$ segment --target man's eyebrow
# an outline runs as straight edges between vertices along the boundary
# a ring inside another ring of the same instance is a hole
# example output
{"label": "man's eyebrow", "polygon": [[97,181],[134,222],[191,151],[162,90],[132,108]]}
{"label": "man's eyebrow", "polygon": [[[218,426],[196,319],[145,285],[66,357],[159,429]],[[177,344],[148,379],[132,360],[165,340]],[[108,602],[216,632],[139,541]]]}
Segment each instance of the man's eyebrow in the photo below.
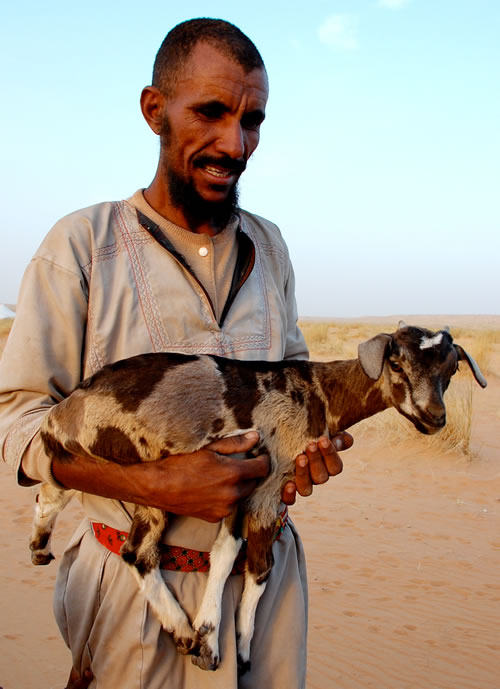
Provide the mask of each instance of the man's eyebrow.
{"label": "man's eyebrow", "polygon": [[209,100],[203,100],[199,102],[194,103],[193,109],[198,110],[208,108],[217,108],[222,112],[226,112],[230,110],[229,106],[220,100],[215,98]]}
{"label": "man's eyebrow", "polygon": [[[212,98],[214,99],[194,103],[191,109],[193,110],[216,109],[221,113],[230,112],[231,108],[225,103],[217,98]],[[250,117],[259,123],[259,124],[263,122],[265,118],[265,111],[258,107],[254,109],[245,112],[244,117]]]}

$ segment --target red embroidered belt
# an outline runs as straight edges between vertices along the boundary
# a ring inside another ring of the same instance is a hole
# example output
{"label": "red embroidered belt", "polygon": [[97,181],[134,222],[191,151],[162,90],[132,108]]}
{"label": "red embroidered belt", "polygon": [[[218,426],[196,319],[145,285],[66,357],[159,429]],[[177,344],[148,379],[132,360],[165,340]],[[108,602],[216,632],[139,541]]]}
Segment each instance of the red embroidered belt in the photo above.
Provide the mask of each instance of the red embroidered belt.
{"label": "red embroidered belt", "polygon": [[[200,551],[172,545],[160,544],[160,567],[167,570],[187,572],[208,572],[210,567],[210,553],[206,551]],[[119,555],[121,547],[128,536],[128,532],[122,531],[98,522],[91,522],[93,534],[100,543],[113,553]],[[243,574],[246,558],[246,541],[244,541],[233,567],[231,574]],[[277,519],[274,540],[279,540],[288,522],[288,509],[286,506]]]}

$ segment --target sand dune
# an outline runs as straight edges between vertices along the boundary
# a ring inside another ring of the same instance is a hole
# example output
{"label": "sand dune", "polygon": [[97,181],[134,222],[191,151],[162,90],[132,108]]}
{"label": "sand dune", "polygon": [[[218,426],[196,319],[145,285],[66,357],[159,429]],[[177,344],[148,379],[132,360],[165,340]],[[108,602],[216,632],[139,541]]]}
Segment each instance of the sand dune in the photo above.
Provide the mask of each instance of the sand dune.
{"label": "sand dune", "polygon": [[[394,447],[383,446],[379,437],[366,432],[345,456],[344,474],[315,490],[313,498],[301,499],[292,512],[307,550],[310,590],[309,689],[500,689],[500,578],[500,380],[491,373],[487,390],[474,392],[473,457],[449,455],[424,450],[417,438]],[[4,689],[63,688],[70,666],[69,656],[52,619],[51,596],[56,566],[37,568],[31,566],[27,545],[31,516],[31,491],[15,487],[3,464],[0,468],[0,515],[5,526],[1,534],[3,607],[0,625],[0,686]],[[58,555],[80,515],[76,502],[63,513],[57,533],[55,549]],[[491,369],[500,370],[496,360]]]}

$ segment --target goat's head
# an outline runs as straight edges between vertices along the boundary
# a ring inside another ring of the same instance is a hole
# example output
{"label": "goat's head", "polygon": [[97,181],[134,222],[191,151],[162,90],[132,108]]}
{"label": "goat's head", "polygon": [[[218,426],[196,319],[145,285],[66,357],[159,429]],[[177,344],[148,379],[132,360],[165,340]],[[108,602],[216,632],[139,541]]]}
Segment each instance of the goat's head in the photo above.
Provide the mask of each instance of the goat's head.
{"label": "goat's head", "polygon": [[384,375],[384,389],[391,399],[393,406],[413,423],[420,432],[427,434],[434,434],[446,424],[446,413],[443,397],[452,377],[457,370],[459,361],[465,361],[469,366],[478,384],[484,388],[487,383],[474,359],[459,345],[455,344],[447,328],[434,333],[426,329],[407,325],[401,321],[397,331],[391,334],[380,334],[359,345],[358,352],[360,362],[364,372],[374,381]]}

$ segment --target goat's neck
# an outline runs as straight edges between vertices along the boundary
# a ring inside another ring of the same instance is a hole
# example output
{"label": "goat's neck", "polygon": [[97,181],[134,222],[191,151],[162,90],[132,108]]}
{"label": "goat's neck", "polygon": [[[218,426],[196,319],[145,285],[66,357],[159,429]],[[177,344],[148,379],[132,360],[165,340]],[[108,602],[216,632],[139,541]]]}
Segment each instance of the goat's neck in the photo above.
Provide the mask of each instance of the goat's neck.
{"label": "goat's neck", "polygon": [[389,396],[384,393],[383,376],[377,381],[371,380],[363,371],[358,359],[337,361],[315,365],[315,371],[326,401],[328,424],[330,433],[340,430],[345,430],[358,422],[392,406]]}

